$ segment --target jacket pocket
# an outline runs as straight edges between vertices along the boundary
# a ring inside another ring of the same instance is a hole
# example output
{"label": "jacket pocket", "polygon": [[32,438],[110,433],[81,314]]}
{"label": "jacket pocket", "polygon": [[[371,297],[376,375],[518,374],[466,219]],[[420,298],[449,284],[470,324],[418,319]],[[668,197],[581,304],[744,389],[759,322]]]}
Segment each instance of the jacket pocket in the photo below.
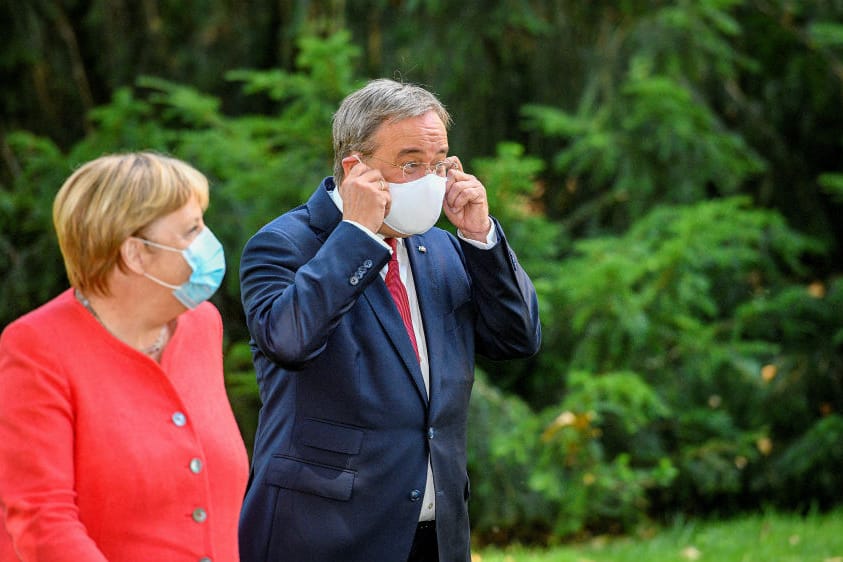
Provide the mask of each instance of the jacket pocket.
{"label": "jacket pocket", "polygon": [[265,480],[267,484],[283,488],[336,500],[347,501],[351,498],[356,472],[349,470],[313,463],[289,457],[275,455],[272,459]]}

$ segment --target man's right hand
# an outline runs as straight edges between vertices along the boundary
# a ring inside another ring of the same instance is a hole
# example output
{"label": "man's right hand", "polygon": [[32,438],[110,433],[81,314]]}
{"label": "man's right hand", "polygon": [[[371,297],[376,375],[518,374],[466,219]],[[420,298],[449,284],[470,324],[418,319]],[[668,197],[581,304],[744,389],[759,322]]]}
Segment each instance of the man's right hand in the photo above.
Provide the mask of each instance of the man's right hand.
{"label": "man's right hand", "polygon": [[376,233],[380,230],[385,217],[389,212],[391,201],[388,184],[379,170],[366,166],[357,155],[351,155],[341,160],[346,171],[342,182],[338,187],[343,204],[343,219],[355,222]]}

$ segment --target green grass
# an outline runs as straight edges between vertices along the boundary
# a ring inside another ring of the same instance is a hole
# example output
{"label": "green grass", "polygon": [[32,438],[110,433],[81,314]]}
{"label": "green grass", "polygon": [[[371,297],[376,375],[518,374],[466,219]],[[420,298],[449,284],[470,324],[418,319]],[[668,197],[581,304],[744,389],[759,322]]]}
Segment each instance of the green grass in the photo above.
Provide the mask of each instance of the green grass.
{"label": "green grass", "polygon": [[472,562],[739,562],[843,562],[843,509],[829,514],[804,516],[777,514],[765,514],[724,521],[690,521],[660,530],[650,538],[599,538],[583,544],[564,546],[543,550],[514,547],[503,549],[483,549],[473,553]]}

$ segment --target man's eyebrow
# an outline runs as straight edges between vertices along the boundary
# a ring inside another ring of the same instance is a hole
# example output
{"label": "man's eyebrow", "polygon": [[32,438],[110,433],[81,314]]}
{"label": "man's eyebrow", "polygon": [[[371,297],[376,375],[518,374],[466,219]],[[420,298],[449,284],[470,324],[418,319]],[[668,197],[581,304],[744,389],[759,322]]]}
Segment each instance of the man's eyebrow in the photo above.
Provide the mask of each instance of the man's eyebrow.
{"label": "man's eyebrow", "polygon": [[[402,150],[397,154],[397,158],[410,155],[419,155],[425,152],[421,149],[417,148],[407,148]],[[437,153],[438,154],[446,155],[448,152],[448,148],[447,146],[440,149]]]}

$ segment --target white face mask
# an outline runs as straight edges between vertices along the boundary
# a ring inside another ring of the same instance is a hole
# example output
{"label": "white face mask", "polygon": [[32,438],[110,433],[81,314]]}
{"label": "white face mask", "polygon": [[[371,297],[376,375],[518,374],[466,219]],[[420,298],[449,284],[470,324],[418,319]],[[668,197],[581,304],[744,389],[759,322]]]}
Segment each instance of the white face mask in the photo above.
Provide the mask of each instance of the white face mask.
{"label": "white face mask", "polygon": [[430,173],[419,179],[405,183],[389,183],[391,202],[390,213],[384,218],[384,224],[397,232],[405,235],[422,234],[435,225],[441,214],[446,187],[447,178]]}

